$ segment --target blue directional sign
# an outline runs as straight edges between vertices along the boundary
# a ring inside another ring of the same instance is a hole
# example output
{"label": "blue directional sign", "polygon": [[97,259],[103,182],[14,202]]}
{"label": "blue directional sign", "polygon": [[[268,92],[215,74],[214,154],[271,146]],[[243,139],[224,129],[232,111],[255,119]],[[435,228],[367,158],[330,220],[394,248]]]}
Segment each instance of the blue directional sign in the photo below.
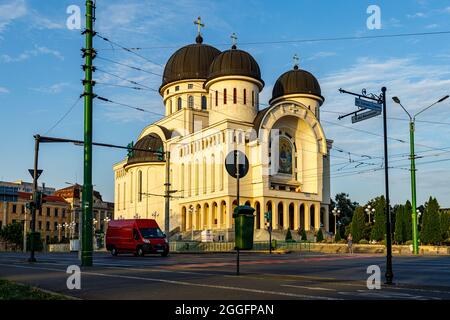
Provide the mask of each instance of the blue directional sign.
{"label": "blue directional sign", "polygon": [[377,116],[381,114],[381,110],[379,111],[373,110],[369,110],[362,113],[357,114],[353,116],[352,117],[352,123],[354,123],[369,119],[370,118]]}
{"label": "blue directional sign", "polygon": [[356,99],[355,97],[355,106],[365,109],[368,109],[381,112],[382,108],[382,104],[375,102],[370,101],[362,99],[357,97]]}

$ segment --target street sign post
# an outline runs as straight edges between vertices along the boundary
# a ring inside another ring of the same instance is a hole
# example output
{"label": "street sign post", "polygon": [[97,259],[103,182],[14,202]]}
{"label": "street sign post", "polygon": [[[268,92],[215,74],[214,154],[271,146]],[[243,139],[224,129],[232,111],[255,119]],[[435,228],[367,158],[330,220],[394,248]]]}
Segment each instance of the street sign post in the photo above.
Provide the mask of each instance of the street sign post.
{"label": "street sign post", "polygon": [[352,123],[355,123],[366,120],[379,115],[381,114],[381,110],[379,111],[374,110],[370,110],[362,113],[357,114],[353,116],[352,115],[351,121],[352,119]]}

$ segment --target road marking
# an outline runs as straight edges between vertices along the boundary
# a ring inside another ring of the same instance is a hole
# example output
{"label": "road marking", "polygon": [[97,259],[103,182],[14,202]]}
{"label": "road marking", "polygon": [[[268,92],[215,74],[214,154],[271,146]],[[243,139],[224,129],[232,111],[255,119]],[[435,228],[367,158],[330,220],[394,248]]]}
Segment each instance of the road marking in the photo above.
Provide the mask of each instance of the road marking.
{"label": "road marking", "polygon": [[296,285],[280,285],[284,287],[289,287],[305,289],[311,290],[326,291],[337,291],[334,289],[326,288],[316,287],[312,287]]}
{"label": "road marking", "polygon": [[[184,281],[170,280],[163,279],[142,277],[108,274],[93,272],[82,271],[82,274],[86,275],[106,277],[113,278],[118,278],[134,280],[164,283],[194,287],[202,287],[207,288],[227,290],[249,292],[253,293],[275,295],[301,298],[308,299],[336,300],[341,300],[343,299],[335,298],[310,295],[297,294],[293,293],[276,291],[253,289],[249,288],[237,287],[218,285],[210,285],[206,284],[194,283]],[[31,269],[52,271],[65,272],[65,270],[49,268],[35,267],[18,265],[14,265],[0,264],[1,266],[17,268]]]}
{"label": "road marking", "polygon": [[441,300],[441,298],[435,297],[424,296],[408,294],[406,293],[399,293],[380,290],[358,290],[355,292],[338,292],[338,294],[345,295],[360,296],[364,297],[383,298],[397,299],[420,300]]}

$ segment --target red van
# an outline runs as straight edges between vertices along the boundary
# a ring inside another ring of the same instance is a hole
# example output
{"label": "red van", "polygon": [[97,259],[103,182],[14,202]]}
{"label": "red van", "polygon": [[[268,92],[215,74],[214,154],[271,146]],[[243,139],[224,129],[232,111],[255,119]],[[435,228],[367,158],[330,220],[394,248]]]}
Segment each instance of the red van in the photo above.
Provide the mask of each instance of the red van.
{"label": "red van", "polygon": [[165,234],[161,230],[155,220],[151,219],[126,219],[124,220],[113,220],[109,222],[106,234],[106,248],[113,256],[117,256],[118,253],[133,253],[138,256],[143,256],[147,253],[159,253],[164,257],[168,255],[169,251],[169,245]]}

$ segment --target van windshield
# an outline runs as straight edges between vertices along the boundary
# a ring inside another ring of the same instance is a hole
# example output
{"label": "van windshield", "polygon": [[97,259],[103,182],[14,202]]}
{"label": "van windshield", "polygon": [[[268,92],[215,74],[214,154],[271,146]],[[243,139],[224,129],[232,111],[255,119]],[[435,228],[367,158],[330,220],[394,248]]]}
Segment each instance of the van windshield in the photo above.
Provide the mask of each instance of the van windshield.
{"label": "van windshield", "polygon": [[146,239],[151,238],[160,238],[164,237],[164,233],[158,228],[141,228],[140,230],[142,237]]}

